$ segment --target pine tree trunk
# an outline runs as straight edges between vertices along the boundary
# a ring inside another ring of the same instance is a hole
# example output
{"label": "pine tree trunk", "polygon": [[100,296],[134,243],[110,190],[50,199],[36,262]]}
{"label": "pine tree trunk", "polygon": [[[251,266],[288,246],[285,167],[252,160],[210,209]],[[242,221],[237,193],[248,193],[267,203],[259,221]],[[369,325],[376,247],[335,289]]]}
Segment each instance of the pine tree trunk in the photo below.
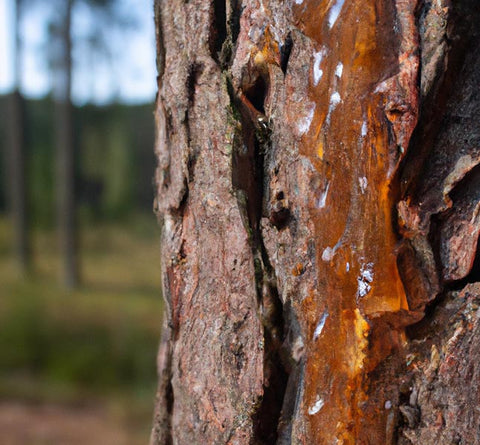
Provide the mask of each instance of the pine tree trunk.
{"label": "pine tree trunk", "polygon": [[63,12],[65,19],[61,26],[62,52],[62,57],[57,75],[55,110],[55,121],[57,156],[57,207],[59,238],[59,244],[63,267],[61,279],[63,285],[70,289],[77,286],[79,279],[77,251],[75,204],[75,185],[73,118],[73,109],[71,101],[72,63],[71,21],[72,17],[73,0],[69,0],[65,3]]}
{"label": "pine tree trunk", "polygon": [[162,274],[166,308],[165,327],[159,353],[159,385],[151,443],[306,444],[480,444],[480,391],[475,383],[480,375],[480,316],[480,261],[476,261],[480,219],[480,59],[479,6],[475,0],[315,1],[172,0],[155,2],[159,83],[156,113],[158,170],[156,209],[162,224]]}
{"label": "pine tree trunk", "polygon": [[8,127],[9,135],[9,162],[10,180],[9,184],[10,188],[10,208],[14,230],[14,238],[15,254],[21,275],[26,275],[30,268],[30,246],[28,233],[27,214],[26,169],[25,140],[25,113],[23,99],[20,91],[21,75],[21,45],[20,34],[21,0],[16,0],[15,5],[15,47],[14,80],[15,78],[14,91],[10,98],[10,122]]}

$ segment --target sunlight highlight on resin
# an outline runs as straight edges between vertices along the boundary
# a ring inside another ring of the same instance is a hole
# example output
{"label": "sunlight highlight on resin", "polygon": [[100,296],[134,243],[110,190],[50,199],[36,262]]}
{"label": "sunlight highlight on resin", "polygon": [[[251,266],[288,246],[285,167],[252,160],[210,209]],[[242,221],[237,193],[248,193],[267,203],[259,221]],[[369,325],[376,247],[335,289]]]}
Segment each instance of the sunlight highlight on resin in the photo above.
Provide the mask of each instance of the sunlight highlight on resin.
{"label": "sunlight highlight on resin", "polygon": [[366,121],[363,121],[361,129],[361,135],[363,139],[367,134],[367,125]]}
{"label": "sunlight highlight on resin", "polygon": [[343,64],[340,62],[339,62],[336,67],[335,71],[335,75],[339,78],[343,77],[342,76],[343,70]]}
{"label": "sunlight highlight on resin", "polygon": [[374,276],[373,269],[373,263],[366,263],[368,264],[363,264],[361,268],[360,275],[357,279],[358,285],[357,293],[357,297],[362,298],[366,296],[370,291],[372,287],[371,284],[373,281]]}
{"label": "sunlight highlight on resin", "polygon": [[309,408],[308,410],[308,414],[310,415],[314,415],[318,413],[324,405],[324,401],[322,398],[318,398],[314,405]]}
{"label": "sunlight highlight on resin", "polygon": [[314,81],[314,86],[317,86],[323,75],[323,71],[320,67],[320,65],[322,61],[326,54],[326,50],[327,49],[323,48],[318,52],[314,53],[313,75]]}
{"label": "sunlight highlight on resin", "polygon": [[329,315],[328,312],[324,312],[321,317],[317,326],[315,329],[313,338],[314,338],[315,341],[321,334],[325,325],[327,319]]}
{"label": "sunlight highlight on resin", "polygon": [[326,125],[330,125],[331,114],[335,109],[337,106],[341,101],[341,97],[339,93],[338,92],[334,92],[330,97],[328,113],[326,119]]}
{"label": "sunlight highlight on resin", "polygon": [[329,14],[328,20],[328,24],[330,29],[334,26],[340,14],[343,7],[344,1],[345,0],[338,0],[332,7]]}

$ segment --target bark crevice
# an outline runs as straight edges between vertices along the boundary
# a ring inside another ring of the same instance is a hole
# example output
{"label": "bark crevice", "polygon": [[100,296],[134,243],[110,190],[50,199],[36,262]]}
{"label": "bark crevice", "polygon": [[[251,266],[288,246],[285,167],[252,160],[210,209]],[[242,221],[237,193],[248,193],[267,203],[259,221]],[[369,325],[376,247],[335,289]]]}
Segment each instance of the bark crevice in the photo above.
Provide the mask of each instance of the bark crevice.
{"label": "bark crevice", "polygon": [[263,397],[252,417],[255,443],[264,444],[274,444],[277,440],[281,412],[288,379],[288,375],[281,358],[280,352],[284,339],[283,304],[279,295],[275,271],[269,258],[262,235],[260,224],[264,206],[264,191],[266,186],[265,173],[265,155],[271,147],[271,129],[264,112],[264,104],[268,89],[268,80],[259,73],[254,73],[247,89],[234,96],[231,85],[230,90],[234,114],[239,119],[235,136],[232,157],[232,182],[243,221],[250,240],[255,271],[254,275],[261,320],[263,325],[264,371]]}
{"label": "bark crevice", "polygon": [[421,90],[422,104],[419,122],[401,172],[399,216],[402,221],[399,229],[405,244],[411,244],[420,267],[406,278],[412,283],[421,274],[427,277],[437,275],[437,286],[424,286],[424,300],[416,302],[425,314],[420,321],[407,327],[406,366],[402,377],[408,389],[401,398],[398,424],[398,445],[424,444],[477,443],[480,438],[471,425],[478,424],[478,414],[473,408],[479,395],[476,390],[464,391],[460,382],[469,381],[472,375],[478,375],[479,369],[472,357],[479,353],[474,340],[480,329],[477,318],[480,272],[480,245],[478,239],[480,224],[478,217],[480,194],[479,141],[480,96],[478,92],[480,52],[478,48],[480,37],[477,24],[480,12],[479,6],[470,0],[455,2],[441,0],[434,2],[423,2],[419,20],[422,56]]}
{"label": "bark crevice", "polygon": [[290,56],[293,46],[293,40],[291,34],[292,33],[289,33],[280,48],[280,67],[284,75],[286,75],[289,60]]}
{"label": "bark crevice", "polygon": [[227,38],[227,6],[225,0],[213,0],[212,5],[212,15],[210,29],[210,36],[209,47],[212,58],[218,63],[220,63],[221,52],[223,44]]}
{"label": "bark crevice", "polygon": [[213,0],[212,7],[212,14],[210,26],[210,34],[209,45],[210,55],[221,68],[224,71],[232,64],[235,51],[235,47],[240,31],[240,19],[242,12],[241,2],[238,0],[231,0],[228,2],[224,0]]}
{"label": "bark crevice", "polygon": [[[453,289],[460,289],[468,283],[477,281],[478,273],[471,270],[466,277],[456,278],[445,272],[445,253],[443,249],[447,242],[441,231],[446,222],[456,211],[454,201],[464,194],[464,184],[477,164],[478,155],[470,148],[471,160],[470,165],[465,165],[460,173],[454,173],[456,159],[448,145],[453,141],[443,142],[441,138],[452,139],[447,133],[455,131],[456,124],[454,103],[469,102],[457,96],[466,79],[460,80],[465,74],[467,54],[472,52],[472,44],[475,39],[474,17],[478,12],[467,17],[465,13],[469,0],[452,6],[448,0],[441,0],[435,4],[424,1],[419,4],[417,15],[417,23],[420,33],[421,71],[421,105],[418,123],[413,133],[409,148],[398,172],[398,193],[395,200],[400,203],[394,219],[400,221],[396,229],[403,239],[399,257],[399,267],[411,308],[422,310],[426,306],[433,307],[442,294]],[[414,282],[423,296],[411,296]],[[444,185],[441,194],[435,192],[432,184],[436,179],[437,187]],[[410,209],[406,212],[401,207],[405,205]],[[405,250],[411,251],[405,256]],[[416,271],[412,265],[418,266]]]}

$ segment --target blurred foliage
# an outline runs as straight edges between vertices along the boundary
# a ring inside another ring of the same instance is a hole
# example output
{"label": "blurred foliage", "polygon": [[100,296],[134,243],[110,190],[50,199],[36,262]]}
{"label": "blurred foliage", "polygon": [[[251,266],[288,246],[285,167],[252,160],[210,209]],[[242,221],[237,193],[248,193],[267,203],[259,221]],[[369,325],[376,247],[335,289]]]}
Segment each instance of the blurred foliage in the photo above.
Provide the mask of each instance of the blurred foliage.
{"label": "blurred foliage", "polygon": [[12,249],[12,226],[5,217],[0,217],[0,348],[0,400],[10,400],[30,404],[55,404],[66,409],[70,406],[105,406],[110,414],[138,440],[131,439],[128,443],[147,443],[150,430],[156,384],[156,357],[162,322],[162,301],[160,292],[159,245],[159,230],[154,217],[136,214],[115,223],[102,221],[83,223],[81,230],[81,250],[84,285],[75,291],[66,291],[56,283],[60,262],[56,242],[54,230],[36,227],[33,236],[34,272],[27,281],[19,277],[16,263],[10,253]]}
{"label": "blurred foliage", "polygon": [[[140,212],[151,213],[152,209],[153,195],[152,179],[154,174],[155,162],[153,151],[154,130],[151,104],[141,105],[126,105],[115,104],[104,106],[87,105],[74,108],[75,146],[77,163],[76,172],[76,184],[79,212],[83,219],[108,221],[121,219],[132,213]],[[26,122],[27,186],[30,220],[35,226],[52,227],[55,219],[55,157],[53,125],[53,101],[49,98],[38,100],[27,100],[24,104]],[[7,96],[0,96],[0,146],[2,153],[7,153],[6,127],[9,122],[8,115]],[[3,155],[0,164],[0,212],[7,207],[7,158]]]}
{"label": "blurred foliage", "polygon": [[160,332],[162,307],[160,295],[159,250],[157,243],[151,243],[152,235],[159,239],[154,218],[137,217],[121,225],[105,224],[89,226],[88,230],[84,230],[82,249],[85,285],[76,291],[68,292],[56,285],[57,263],[54,232],[42,230],[36,232],[34,238],[35,267],[36,273],[31,279],[26,281],[16,278],[15,265],[11,256],[7,255],[11,238],[11,228],[5,219],[0,220],[0,323],[2,329],[0,341],[0,396],[16,396],[14,380],[21,376],[48,385],[67,387],[72,392],[102,393],[127,391],[146,394],[150,403],[155,392],[156,378],[155,360]]}
{"label": "blurred foliage", "polygon": [[155,168],[152,105],[110,105],[101,107],[90,105],[74,108],[74,123],[76,168],[75,181],[79,219],[79,238],[82,287],[69,292],[58,284],[61,261],[56,230],[54,121],[53,102],[51,98],[24,101],[26,147],[28,215],[31,233],[33,261],[32,271],[26,279],[21,277],[13,253],[13,229],[7,217],[9,172],[7,155],[8,97],[0,95],[0,284],[0,399],[71,406],[84,403],[105,406],[121,418],[120,425],[130,425],[143,441],[127,443],[147,443],[151,422],[156,383],[156,358],[162,319],[159,230],[152,211],[153,193],[152,180]]}
{"label": "blurred foliage", "polygon": [[[73,390],[84,390],[94,392],[129,390],[144,392],[151,398],[155,391],[156,376],[155,361],[161,324],[161,310],[159,260],[159,247],[152,241],[152,234],[159,239],[154,218],[137,217],[121,225],[105,224],[91,226],[84,231],[82,249],[85,283],[84,287],[69,293],[56,285],[57,262],[54,232],[40,230],[34,234],[35,276],[26,281],[16,278],[14,260],[7,254],[11,237],[11,228],[5,219],[0,220],[0,322],[3,330],[0,339],[0,396],[10,387],[1,383],[12,376],[24,376],[44,382],[67,385]],[[135,230],[129,230],[129,226],[136,226]]]}

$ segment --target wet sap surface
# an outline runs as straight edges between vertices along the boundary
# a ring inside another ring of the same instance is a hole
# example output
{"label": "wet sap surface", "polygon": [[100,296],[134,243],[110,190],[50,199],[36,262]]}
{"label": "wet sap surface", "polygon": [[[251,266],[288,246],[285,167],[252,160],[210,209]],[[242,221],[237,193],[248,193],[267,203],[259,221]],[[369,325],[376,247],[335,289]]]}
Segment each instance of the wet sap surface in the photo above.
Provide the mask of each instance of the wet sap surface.
{"label": "wet sap surface", "polygon": [[396,168],[403,149],[392,139],[391,126],[385,115],[389,80],[399,72],[399,41],[394,3],[377,1],[357,2],[322,2],[297,0],[293,8],[295,25],[314,42],[305,111],[305,116],[297,121],[298,131],[301,136],[300,154],[308,158],[319,174],[322,192],[310,206],[310,214],[315,226],[315,240],[318,254],[318,281],[320,287],[304,300],[303,307],[312,337],[307,342],[305,381],[310,383],[305,388],[303,403],[313,436],[320,440],[338,440],[342,443],[354,443],[368,397],[363,391],[365,375],[382,359],[380,349],[368,348],[373,319],[408,308],[396,261],[397,238],[392,223],[393,196],[392,191]]}

